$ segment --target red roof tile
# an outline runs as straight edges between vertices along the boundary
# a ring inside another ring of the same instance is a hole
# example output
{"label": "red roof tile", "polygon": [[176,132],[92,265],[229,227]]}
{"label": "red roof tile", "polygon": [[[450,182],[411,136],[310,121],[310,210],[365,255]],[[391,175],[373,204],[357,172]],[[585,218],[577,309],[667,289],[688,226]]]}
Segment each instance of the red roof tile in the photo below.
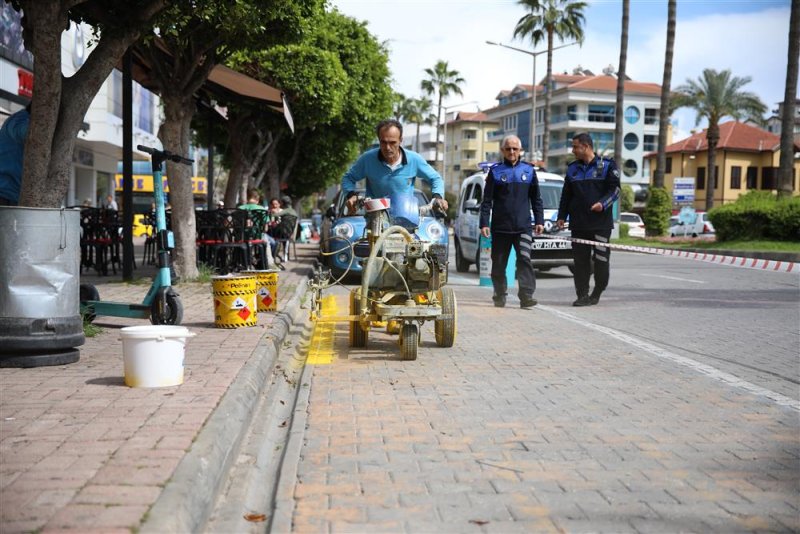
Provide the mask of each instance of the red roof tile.
{"label": "red roof tile", "polygon": [[[737,121],[728,121],[720,125],[720,138],[717,148],[722,149],[756,152],[769,151],[777,151],[780,147],[780,137],[755,126]],[[666,147],[666,153],[695,152],[703,152],[708,150],[706,135],[707,129],[704,130]]]}
{"label": "red roof tile", "polygon": [[[617,78],[612,76],[602,75],[603,76],[582,77],[582,79],[568,85],[569,89],[580,89],[611,92],[616,92],[617,82]],[[659,84],[630,81],[625,81],[625,93],[636,93],[655,94],[660,95],[661,91],[661,87]]]}

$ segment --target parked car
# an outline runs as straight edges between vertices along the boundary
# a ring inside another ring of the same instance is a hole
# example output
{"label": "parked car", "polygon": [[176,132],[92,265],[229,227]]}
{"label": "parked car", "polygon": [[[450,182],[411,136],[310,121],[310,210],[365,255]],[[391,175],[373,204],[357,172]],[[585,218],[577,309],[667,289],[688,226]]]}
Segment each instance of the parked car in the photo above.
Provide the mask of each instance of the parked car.
{"label": "parked car", "polygon": [[[363,209],[353,215],[345,215],[345,195],[339,189],[321,224],[320,237],[320,249],[322,262],[330,268],[332,274],[338,278],[347,270],[354,274],[360,274],[363,268],[358,257],[354,258],[352,244],[366,236],[366,222]],[[421,240],[437,242],[449,248],[449,237],[447,229],[441,220],[431,216],[421,216],[416,234]],[[420,206],[430,202],[424,192],[415,189],[415,195]],[[364,196],[364,189],[356,191],[358,195]],[[336,254],[327,254],[332,252]]]}
{"label": "parked car", "polygon": [[691,222],[685,223],[677,216],[670,217],[668,233],[671,237],[688,237],[709,236],[714,234],[715,230],[708,216],[707,212],[696,212],[694,220]]}
{"label": "parked car", "polygon": [[628,225],[628,235],[632,237],[645,238],[645,226],[643,221],[638,214],[629,212],[622,212],[620,215],[620,222]]}
{"label": "parked car", "polygon": [[[456,256],[455,260],[457,272],[467,272],[471,264],[479,264],[479,214],[485,180],[488,174],[488,169],[463,179],[459,195],[454,233]],[[537,170],[537,174],[544,211],[544,232],[546,236],[555,236],[570,237],[569,230],[559,230],[556,221],[564,180],[562,176]],[[534,268],[543,272],[558,266],[566,266],[572,271],[574,264],[571,242],[551,239],[547,237],[534,236],[531,255]]]}

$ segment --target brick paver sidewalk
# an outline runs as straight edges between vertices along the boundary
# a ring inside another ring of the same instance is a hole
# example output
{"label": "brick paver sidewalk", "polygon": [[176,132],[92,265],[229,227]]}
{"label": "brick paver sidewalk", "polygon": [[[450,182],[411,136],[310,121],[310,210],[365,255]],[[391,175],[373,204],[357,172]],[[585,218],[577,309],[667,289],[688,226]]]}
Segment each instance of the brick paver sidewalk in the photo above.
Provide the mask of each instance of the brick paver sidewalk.
{"label": "brick paver sidewalk", "polygon": [[[244,379],[242,370],[248,361],[275,358],[275,345],[286,332],[275,325],[277,313],[260,313],[257,327],[232,329],[214,328],[211,283],[186,283],[176,286],[185,309],[183,324],[197,335],[187,341],[184,384],[162,388],[130,388],[124,385],[120,327],[150,324],[147,320],[99,317],[95,322],[103,331],[82,345],[80,361],[71,365],[25,369],[0,369],[0,530],[4,533],[62,529],[78,531],[128,532],[139,527],[151,506],[156,502],[181,461],[187,456],[204,425],[235,381]],[[300,247],[300,262],[291,262],[279,277],[279,310],[288,315],[285,304],[302,289],[314,254],[313,247]],[[116,282],[97,285],[103,300],[140,303],[149,285],[120,283],[117,275]]]}

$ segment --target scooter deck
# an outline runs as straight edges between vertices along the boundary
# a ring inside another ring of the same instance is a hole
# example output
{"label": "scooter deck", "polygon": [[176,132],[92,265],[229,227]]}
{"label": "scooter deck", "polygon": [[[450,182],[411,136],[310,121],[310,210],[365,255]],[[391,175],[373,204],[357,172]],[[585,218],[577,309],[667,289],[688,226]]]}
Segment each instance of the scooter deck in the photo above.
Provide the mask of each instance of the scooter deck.
{"label": "scooter deck", "polygon": [[151,311],[150,306],[142,304],[137,304],[106,301],[86,301],[81,304],[92,309],[94,314],[98,316],[111,316],[135,318],[149,318]]}

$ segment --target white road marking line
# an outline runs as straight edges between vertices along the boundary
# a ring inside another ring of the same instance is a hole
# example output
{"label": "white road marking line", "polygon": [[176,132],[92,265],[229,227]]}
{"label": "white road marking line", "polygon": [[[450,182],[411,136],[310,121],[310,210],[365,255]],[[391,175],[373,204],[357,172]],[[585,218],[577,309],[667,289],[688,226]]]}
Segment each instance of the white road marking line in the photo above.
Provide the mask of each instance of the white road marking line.
{"label": "white road marking line", "polygon": [[667,279],[671,280],[688,282],[702,284],[708,283],[705,281],[675,277],[663,275],[645,274],[640,274],[641,276]]}
{"label": "white road marking line", "polygon": [[661,358],[689,368],[701,374],[728,385],[771,400],[778,405],[785,406],[800,412],[800,401],[794,399],[754,384],[708,365],[668,351],[645,341],[610,328],[595,324],[548,306],[539,304],[538,308],[588,328],[605,334],[641,349]]}

